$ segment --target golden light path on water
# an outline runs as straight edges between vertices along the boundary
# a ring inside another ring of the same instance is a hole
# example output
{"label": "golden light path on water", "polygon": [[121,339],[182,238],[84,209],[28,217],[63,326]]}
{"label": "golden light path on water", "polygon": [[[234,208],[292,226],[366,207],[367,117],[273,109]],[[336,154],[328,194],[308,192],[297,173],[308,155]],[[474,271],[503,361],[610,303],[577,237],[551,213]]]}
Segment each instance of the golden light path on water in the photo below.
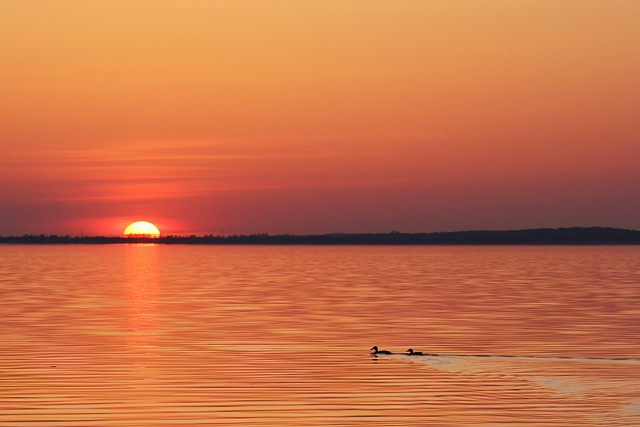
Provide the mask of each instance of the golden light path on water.
{"label": "golden light path on water", "polygon": [[[640,426],[639,310],[640,247],[262,247],[258,246],[218,247],[151,245],[0,246],[0,426],[153,426],[186,425],[392,426],[407,425],[472,426]],[[409,347],[438,356],[371,356],[368,349],[374,344],[401,353]]]}

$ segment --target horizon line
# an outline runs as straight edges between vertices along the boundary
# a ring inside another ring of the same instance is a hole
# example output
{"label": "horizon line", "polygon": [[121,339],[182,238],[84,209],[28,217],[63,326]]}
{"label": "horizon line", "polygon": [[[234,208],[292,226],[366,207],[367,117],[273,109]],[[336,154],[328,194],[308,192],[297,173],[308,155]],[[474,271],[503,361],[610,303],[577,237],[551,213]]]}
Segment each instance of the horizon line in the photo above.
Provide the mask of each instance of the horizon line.
{"label": "horizon line", "polygon": [[499,230],[474,230],[407,233],[396,231],[377,233],[336,233],[314,234],[277,234],[261,233],[226,235],[207,234],[142,236],[121,235],[117,236],[79,236],[48,234],[26,234],[19,236],[0,236],[0,243],[63,243],[85,243],[89,244],[100,243],[148,243],[169,244],[173,243],[220,244],[268,244],[273,245],[310,244],[314,245],[345,244],[360,244],[369,245],[382,244],[403,245],[466,244],[629,244],[640,244],[640,230],[597,226],[591,227],[572,227]]}

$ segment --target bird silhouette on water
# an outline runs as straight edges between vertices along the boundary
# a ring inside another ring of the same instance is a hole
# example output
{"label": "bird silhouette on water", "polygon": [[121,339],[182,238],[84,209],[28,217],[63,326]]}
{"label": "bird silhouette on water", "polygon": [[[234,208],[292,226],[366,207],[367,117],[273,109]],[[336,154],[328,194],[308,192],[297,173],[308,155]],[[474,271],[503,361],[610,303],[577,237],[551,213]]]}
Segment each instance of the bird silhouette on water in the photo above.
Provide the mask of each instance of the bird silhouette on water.
{"label": "bird silhouette on water", "polygon": [[373,346],[370,350],[373,350],[372,354],[374,355],[383,354],[383,355],[394,354],[390,351],[386,350],[379,350],[377,346]]}
{"label": "bird silhouette on water", "polygon": [[407,354],[410,356],[421,356],[425,355],[423,353],[419,351],[415,352],[412,348],[410,348],[407,350]]}

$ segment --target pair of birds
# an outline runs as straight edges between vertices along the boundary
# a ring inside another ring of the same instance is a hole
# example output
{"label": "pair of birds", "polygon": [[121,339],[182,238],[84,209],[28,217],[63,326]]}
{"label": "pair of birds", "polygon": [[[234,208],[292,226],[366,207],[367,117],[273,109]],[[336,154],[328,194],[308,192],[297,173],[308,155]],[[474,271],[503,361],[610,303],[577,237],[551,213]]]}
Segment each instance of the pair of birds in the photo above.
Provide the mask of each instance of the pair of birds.
{"label": "pair of birds", "polygon": [[[372,354],[376,355],[381,354],[395,354],[390,351],[386,350],[379,350],[377,346],[373,346],[370,350],[373,350]],[[424,354],[421,352],[416,352],[411,348],[409,348],[406,352],[407,355],[414,356],[421,356]]]}

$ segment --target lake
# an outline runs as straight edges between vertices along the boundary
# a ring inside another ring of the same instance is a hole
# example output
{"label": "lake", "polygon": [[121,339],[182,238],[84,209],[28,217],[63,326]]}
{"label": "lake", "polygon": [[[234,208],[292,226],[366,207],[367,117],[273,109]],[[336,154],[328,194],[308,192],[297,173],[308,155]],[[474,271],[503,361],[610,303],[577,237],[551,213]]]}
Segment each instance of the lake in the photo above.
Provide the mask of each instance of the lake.
{"label": "lake", "polygon": [[[640,426],[640,246],[231,246],[141,245],[0,245],[0,426],[210,426]],[[413,357],[398,355],[373,357],[369,350],[373,345],[403,354],[409,347],[432,355]]]}

